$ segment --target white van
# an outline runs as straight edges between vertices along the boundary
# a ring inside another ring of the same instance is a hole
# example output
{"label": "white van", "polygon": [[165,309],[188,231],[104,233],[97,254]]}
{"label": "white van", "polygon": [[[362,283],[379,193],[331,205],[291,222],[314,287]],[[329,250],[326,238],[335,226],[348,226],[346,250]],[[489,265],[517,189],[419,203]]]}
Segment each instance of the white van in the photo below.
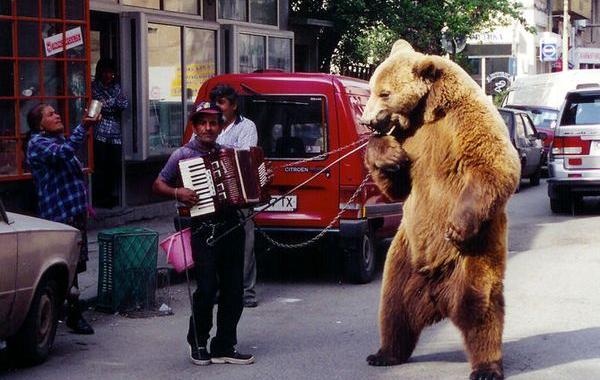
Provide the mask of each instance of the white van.
{"label": "white van", "polygon": [[502,107],[510,107],[511,105],[534,106],[545,107],[558,110],[562,104],[568,91],[574,90],[579,87],[586,86],[584,87],[600,86],[600,69],[589,69],[587,70],[571,70],[561,72],[518,76],[510,87],[507,94],[502,103]]}

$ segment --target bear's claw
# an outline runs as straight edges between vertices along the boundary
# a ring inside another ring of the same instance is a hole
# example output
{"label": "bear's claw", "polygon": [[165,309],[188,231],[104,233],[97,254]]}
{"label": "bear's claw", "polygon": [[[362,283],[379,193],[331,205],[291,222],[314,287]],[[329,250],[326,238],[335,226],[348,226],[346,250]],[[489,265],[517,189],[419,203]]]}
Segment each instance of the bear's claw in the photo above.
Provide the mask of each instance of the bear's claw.
{"label": "bear's claw", "polygon": [[379,350],[377,353],[369,355],[366,360],[367,360],[368,364],[372,366],[390,366],[395,365],[402,364],[402,361],[396,358],[390,357],[381,353]]}
{"label": "bear's claw", "polygon": [[504,378],[503,374],[502,373],[495,370],[489,369],[485,369],[487,370],[479,370],[473,371],[470,375],[469,380],[503,380]]}

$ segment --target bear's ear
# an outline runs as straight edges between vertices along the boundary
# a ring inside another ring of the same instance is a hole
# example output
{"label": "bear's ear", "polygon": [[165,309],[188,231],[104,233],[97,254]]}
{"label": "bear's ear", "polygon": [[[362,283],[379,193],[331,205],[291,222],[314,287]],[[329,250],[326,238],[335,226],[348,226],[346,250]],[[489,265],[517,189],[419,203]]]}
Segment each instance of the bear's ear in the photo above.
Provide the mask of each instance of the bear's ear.
{"label": "bear's ear", "polygon": [[443,74],[443,68],[439,67],[433,57],[429,56],[425,56],[423,59],[416,63],[413,69],[413,73],[418,77],[434,82]]}
{"label": "bear's ear", "polygon": [[414,50],[412,46],[406,41],[402,39],[398,39],[393,45],[390,53],[390,57],[396,53],[401,51],[406,52],[414,52]]}

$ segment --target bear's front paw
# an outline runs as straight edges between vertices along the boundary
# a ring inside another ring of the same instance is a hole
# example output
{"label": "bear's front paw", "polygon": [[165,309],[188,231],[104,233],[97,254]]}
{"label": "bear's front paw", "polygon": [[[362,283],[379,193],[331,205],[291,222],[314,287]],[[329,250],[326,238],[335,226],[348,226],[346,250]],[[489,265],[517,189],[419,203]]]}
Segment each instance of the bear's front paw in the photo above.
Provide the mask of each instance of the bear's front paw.
{"label": "bear's front paw", "polygon": [[402,361],[394,357],[391,357],[383,354],[380,349],[377,353],[369,355],[366,359],[369,365],[374,366],[390,366],[395,365],[402,364]]}
{"label": "bear's front paw", "polygon": [[396,139],[392,136],[386,136],[371,138],[368,144],[365,159],[368,167],[384,170],[398,170],[409,161],[407,154]]}
{"label": "bear's front paw", "polygon": [[504,378],[503,371],[503,367],[501,363],[495,362],[488,365],[484,365],[480,366],[472,371],[470,375],[469,380],[503,380]]}
{"label": "bear's front paw", "polygon": [[459,207],[454,213],[448,224],[448,226],[444,237],[455,245],[459,247],[463,246],[465,242],[475,236],[478,232],[480,223],[474,210],[470,207]]}

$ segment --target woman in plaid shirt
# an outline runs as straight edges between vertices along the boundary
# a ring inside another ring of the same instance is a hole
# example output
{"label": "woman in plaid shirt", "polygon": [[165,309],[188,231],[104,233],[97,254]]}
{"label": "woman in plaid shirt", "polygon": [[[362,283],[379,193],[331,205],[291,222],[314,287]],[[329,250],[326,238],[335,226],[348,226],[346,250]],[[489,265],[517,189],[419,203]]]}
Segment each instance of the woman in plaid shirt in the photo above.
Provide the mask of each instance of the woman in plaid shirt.
{"label": "woman in plaid shirt", "polygon": [[[86,270],[87,252],[87,200],[84,175],[81,164],[76,154],[86,140],[86,133],[90,127],[97,124],[101,117],[92,118],[84,117],[81,124],[74,129],[68,138],[64,138],[64,126],[60,116],[52,106],[42,103],[32,108],[27,115],[27,121],[31,131],[31,138],[28,144],[27,157],[37,191],[39,216],[46,219],[67,224],[79,229],[82,233],[82,244],[79,261],[77,267],[77,274]],[[93,329],[82,316],[79,304],[78,280],[77,275],[67,298],[69,309],[66,324],[77,333],[84,334],[94,334]]]}

